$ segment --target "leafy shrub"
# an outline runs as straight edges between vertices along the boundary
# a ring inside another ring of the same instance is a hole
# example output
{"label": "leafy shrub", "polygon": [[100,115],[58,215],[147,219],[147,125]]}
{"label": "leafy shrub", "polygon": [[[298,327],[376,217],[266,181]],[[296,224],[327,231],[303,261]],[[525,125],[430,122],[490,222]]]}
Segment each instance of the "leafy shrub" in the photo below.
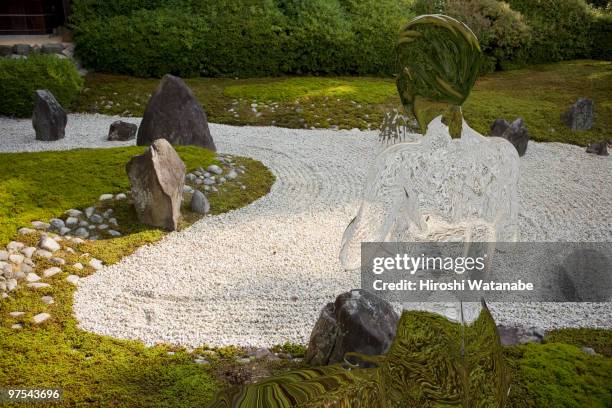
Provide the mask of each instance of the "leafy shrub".
{"label": "leafy shrub", "polygon": [[137,0],[133,2],[125,0],[75,0],[73,22],[78,54],[85,65],[101,71],[144,76],[160,76],[168,72],[183,76],[276,75],[290,73],[355,74],[387,74],[393,72],[394,46],[399,27],[413,15],[407,0],[262,0],[231,0],[220,2],[213,0]]}
{"label": "leafy shrub", "polygon": [[0,58],[0,65],[0,106],[0,114],[4,115],[22,117],[30,117],[33,111],[35,90],[46,89],[51,91],[61,105],[68,109],[82,88],[83,81],[73,63],[66,59],[61,59],[53,55],[46,55],[32,54],[28,59],[18,59]]}
{"label": "leafy shrub", "polygon": [[530,43],[530,29],[525,23],[522,15],[511,9],[506,2],[494,0],[450,0],[434,2],[423,0],[417,0],[415,8],[425,14],[441,12],[455,18],[470,27],[478,39],[485,58],[481,67],[481,72],[490,72],[495,70],[508,68],[524,64],[526,59],[524,48]]}
{"label": "leafy shrub", "polygon": [[532,28],[532,40],[527,50],[529,60],[533,63],[540,63],[590,57],[591,51],[591,41],[590,37],[591,27],[594,16],[584,0],[507,0],[512,8],[522,13],[527,23]]}
{"label": "leafy shrub", "polygon": [[353,65],[349,58],[351,48],[354,43],[354,35],[351,30],[351,23],[338,2],[326,0],[298,1],[281,1],[279,3],[279,8],[287,19],[286,42],[284,47],[287,51],[285,58],[288,63],[282,67],[282,71],[295,73],[316,72],[328,74],[333,73],[345,73],[350,71],[350,67]]}
{"label": "leafy shrub", "polygon": [[592,40],[592,46],[591,55],[593,59],[612,60],[612,15],[608,14],[603,14],[595,19],[591,25],[591,29],[590,36]]}

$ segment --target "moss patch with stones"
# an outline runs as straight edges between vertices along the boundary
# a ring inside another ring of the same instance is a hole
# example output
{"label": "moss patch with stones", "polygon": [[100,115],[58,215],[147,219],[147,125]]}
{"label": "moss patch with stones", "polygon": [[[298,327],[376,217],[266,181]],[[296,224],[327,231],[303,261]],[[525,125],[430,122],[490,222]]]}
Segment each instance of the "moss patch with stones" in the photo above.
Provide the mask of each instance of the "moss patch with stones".
{"label": "moss patch with stones", "polygon": [[[512,120],[521,115],[534,140],[562,142],[583,145],[610,137],[612,127],[612,62],[580,60],[530,67],[518,70],[493,73],[479,78],[472,93],[464,105],[465,116],[470,125],[485,135],[496,118]],[[249,78],[248,79],[208,78],[194,78],[186,81],[203,105],[212,122],[239,125],[273,125],[294,128],[306,128],[377,129],[381,124],[384,113],[400,105],[393,78],[338,77]],[[75,107],[76,111],[133,116],[141,116],[151,93],[157,86],[158,80],[92,73],[87,76],[85,87]],[[594,99],[597,117],[594,129],[586,132],[570,132],[561,121],[560,115],[581,96]]]}
{"label": "moss patch with stones", "polygon": [[[213,351],[206,365],[197,362],[194,353],[166,345],[146,347],[140,342],[118,340],[85,332],[79,329],[72,312],[74,286],[65,280],[69,273],[84,277],[96,272],[88,263],[94,256],[110,265],[142,245],[159,239],[165,232],[138,224],[133,210],[126,200],[97,205],[113,209],[123,237],[80,243],[61,241],[62,248],[53,255],[67,260],[60,274],[41,280],[52,285],[39,289],[29,288],[22,284],[0,303],[0,385],[27,387],[59,387],[63,389],[64,406],[86,405],[128,407],[153,406],[203,406],[209,401],[221,380],[212,374],[220,370],[230,373],[236,365],[234,357]],[[0,154],[0,215],[0,243],[5,244],[14,237],[28,246],[36,246],[41,232],[16,236],[17,227],[29,226],[30,221],[62,216],[70,208],[82,209],[96,203],[100,194],[124,192],[129,188],[129,183],[124,166],[129,158],[144,151],[143,147],[77,150],[55,152]],[[213,215],[244,206],[268,192],[275,178],[261,163],[248,158],[234,157],[235,164],[245,166],[246,172],[219,188],[219,193],[208,193]],[[176,147],[188,170],[219,163],[211,151],[195,147]],[[42,277],[42,270],[56,265],[47,259],[36,256],[35,272]],[[42,324],[36,325],[30,320],[34,315],[44,312],[52,316]],[[266,373],[279,371],[293,363],[281,361],[270,367]],[[197,219],[196,215],[187,213],[182,227]],[[25,315],[14,317],[8,313],[22,310]],[[52,296],[53,303],[43,301],[42,296]],[[86,267],[77,270],[74,263],[82,263]],[[238,183],[246,185],[246,189],[239,188]],[[17,324],[22,325],[20,329],[11,328]]]}

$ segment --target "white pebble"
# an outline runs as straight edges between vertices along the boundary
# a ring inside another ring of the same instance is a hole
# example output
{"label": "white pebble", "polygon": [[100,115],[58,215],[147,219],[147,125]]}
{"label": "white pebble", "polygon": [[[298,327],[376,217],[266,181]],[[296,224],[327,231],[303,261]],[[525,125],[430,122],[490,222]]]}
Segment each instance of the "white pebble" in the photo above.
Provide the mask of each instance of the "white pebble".
{"label": "white pebble", "polygon": [[40,324],[44,322],[50,318],[51,316],[50,314],[46,313],[40,313],[32,317],[32,322],[35,324]]}
{"label": "white pebble", "polygon": [[44,270],[43,275],[46,278],[51,277],[57,274],[62,272],[61,268],[57,267],[51,267]]}
{"label": "white pebble", "polygon": [[80,279],[79,276],[70,274],[66,279],[66,281],[74,285],[77,285]]}

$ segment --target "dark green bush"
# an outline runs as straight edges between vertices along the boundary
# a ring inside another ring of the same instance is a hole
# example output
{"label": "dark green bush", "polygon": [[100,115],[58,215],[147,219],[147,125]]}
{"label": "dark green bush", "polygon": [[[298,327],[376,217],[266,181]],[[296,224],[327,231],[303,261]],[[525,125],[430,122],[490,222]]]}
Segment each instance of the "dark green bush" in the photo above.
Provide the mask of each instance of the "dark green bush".
{"label": "dark green bush", "polygon": [[494,0],[449,0],[433,2],[429,0],[417,0],[414,7],[422,13],[435,13],[440,12],[455,18],[470,27],[477,37],[484,55],[484,59],[480,72],[491,72],[497,69],[504,69],[522,65],[526,62],[525,47],[529,44],[531,36],[529,27],[525,23],[521,14],[511,9],[506,2]]}
{"label": "dark green bush", "polygon": [[595,19],[591,25],[591,31],[590,35],[592,42],[592,48],[591,55],[593,59],[612,60],[612,15],[608,14],[603,14]]}
{"label": "dark green bush", "polygon": [[0,114],[9,116],[30,117],[33,111],[34,99],[34,94],[37,89],[46,89],[51,91],[61,105],[65,108],[69,108],[77,96],[83,84],[83,80],[78,73],[73,63],[66,59],[61,59],[53,55],[44,55],[34,54],[26,59],[18,59],[0,58],[0,102]]}
{"label": "dark green bush", "polygon": [[125,0],[75,0],[73,20],[77,53],[86,66],[100,71],[122,73],[140,76],[160,76],[168,72],[184,76],[199,76],[238,75],[242,76],[277,75],[292,73],[337,74],[392,74],[394,56],[393,51],[398,29],[413,15],[407,0],[231,0],[220,2],[213,0],[139,0],[132,2]]}
{"label": "dark green bush", "polygon": [[591,26],[594,16],[584,0],[507,0],[512,8],[522,13],[532,32],[532,40],[527,50],[529,60],[533,63],[540,63],[591,57]]}

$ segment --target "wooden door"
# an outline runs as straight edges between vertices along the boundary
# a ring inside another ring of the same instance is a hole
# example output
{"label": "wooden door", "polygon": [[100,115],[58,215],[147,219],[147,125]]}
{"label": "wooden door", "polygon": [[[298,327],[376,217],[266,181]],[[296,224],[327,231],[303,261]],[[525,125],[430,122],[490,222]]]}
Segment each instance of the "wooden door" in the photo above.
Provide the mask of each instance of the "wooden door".
{"label": "wooden door", "polygon": [[0,35],[37,34],[45,34],[50,33],[57,27],[64,23],[64,6],[62,0],[0,0]]}

